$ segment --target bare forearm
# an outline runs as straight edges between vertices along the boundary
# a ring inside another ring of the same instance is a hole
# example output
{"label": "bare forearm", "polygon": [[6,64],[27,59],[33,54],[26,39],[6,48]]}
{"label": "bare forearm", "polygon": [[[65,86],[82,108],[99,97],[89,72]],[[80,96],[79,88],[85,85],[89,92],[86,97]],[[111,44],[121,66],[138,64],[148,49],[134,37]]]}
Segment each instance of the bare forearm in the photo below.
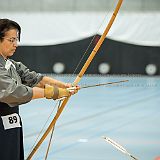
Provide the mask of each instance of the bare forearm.
{"label": "bare forearm", "polygon": [[42,88],[37,87],[33,87],[33,94],[32,99],[44,98],[44,89]]}
{"label": "bare forearm", "polygon": [[44,85],[46,84],[53,85],[51,86],[55,85],[61,88],[66,88],[66,83],[64,83],[55,79],[54,79],[50,77],[44,76],[42,80],[38,83],[37,87],[44,88]]}

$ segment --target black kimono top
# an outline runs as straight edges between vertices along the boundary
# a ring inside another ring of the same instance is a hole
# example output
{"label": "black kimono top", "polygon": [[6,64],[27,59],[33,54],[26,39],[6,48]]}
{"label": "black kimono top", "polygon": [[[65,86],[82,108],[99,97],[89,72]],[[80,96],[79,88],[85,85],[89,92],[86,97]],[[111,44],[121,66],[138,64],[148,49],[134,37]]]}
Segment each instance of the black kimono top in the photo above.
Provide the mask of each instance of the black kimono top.
{"label": "black kimono top", "polygon": [[0,160],[24,160],[23,141],[22,124],[21,119],[19,113],[19,109],[18,105],[26,103],[30,101],[31,101],[33,93],[32,91],[32,87],[36,86],[42,79],[44,77],[40,74],[33,71],[31,73],[28,68],[20,62],[16,62],[10,59],[6,60],[1,56],[0,57]]}

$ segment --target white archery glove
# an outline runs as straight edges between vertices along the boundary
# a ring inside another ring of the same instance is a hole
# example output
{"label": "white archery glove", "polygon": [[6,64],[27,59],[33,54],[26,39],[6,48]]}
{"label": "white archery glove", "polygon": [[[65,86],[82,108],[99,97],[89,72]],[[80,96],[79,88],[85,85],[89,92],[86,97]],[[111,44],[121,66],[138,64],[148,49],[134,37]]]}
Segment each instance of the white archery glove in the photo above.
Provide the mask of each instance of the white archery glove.
{"label": "white archery glove", "polygon": [[58,86],[53,86],[46,84],[44,90],[44,96],[48,99],[55,99],[53,100],[59,99],[65,97],[67,97],[71,95],[69,90],[62,88],[56,87]]}

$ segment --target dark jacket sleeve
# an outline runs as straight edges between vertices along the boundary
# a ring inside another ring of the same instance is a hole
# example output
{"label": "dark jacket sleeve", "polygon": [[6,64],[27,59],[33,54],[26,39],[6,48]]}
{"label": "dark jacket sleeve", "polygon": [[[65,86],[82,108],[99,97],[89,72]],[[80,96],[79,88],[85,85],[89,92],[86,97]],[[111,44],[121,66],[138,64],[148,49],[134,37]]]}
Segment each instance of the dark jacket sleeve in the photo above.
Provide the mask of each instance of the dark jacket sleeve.
{"label": "dark jacket sleeve", "polygon": [[35,86],[41,81],[43,77],[40,73],[36,73],[35,71],[30,71],[25,65],[20,62],[11,61],[15,64],[16,68],[16,69],[18,73],[21,78],[22,82],[22,84],[26,85],[30,87],[34,87]]}
{"label": "dark jacket sleeve", "polygon": [[8,74],[8,72],[4,67],[0,65],[0,102],[6,103],[10,106],[13,107],[18,105],[21,104],[29,102],[32,98],[33,94],[32,88],[29,87],[25,85],[20,83],[20,84]]}

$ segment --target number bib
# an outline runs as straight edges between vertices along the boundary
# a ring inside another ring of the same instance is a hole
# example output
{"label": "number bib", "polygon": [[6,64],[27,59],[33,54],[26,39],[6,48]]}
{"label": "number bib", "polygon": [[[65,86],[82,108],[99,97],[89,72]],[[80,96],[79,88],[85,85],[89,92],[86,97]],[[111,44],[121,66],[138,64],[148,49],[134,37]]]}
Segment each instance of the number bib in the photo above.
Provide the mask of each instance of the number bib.
{"label": "number bib", "polygon": [[21,127],[20,122],[20,118],[18,114],[16,113],[14,113],[9,115],[3,116],[1,116],[3,122],[4,128],[5,130],[13,128]]}

